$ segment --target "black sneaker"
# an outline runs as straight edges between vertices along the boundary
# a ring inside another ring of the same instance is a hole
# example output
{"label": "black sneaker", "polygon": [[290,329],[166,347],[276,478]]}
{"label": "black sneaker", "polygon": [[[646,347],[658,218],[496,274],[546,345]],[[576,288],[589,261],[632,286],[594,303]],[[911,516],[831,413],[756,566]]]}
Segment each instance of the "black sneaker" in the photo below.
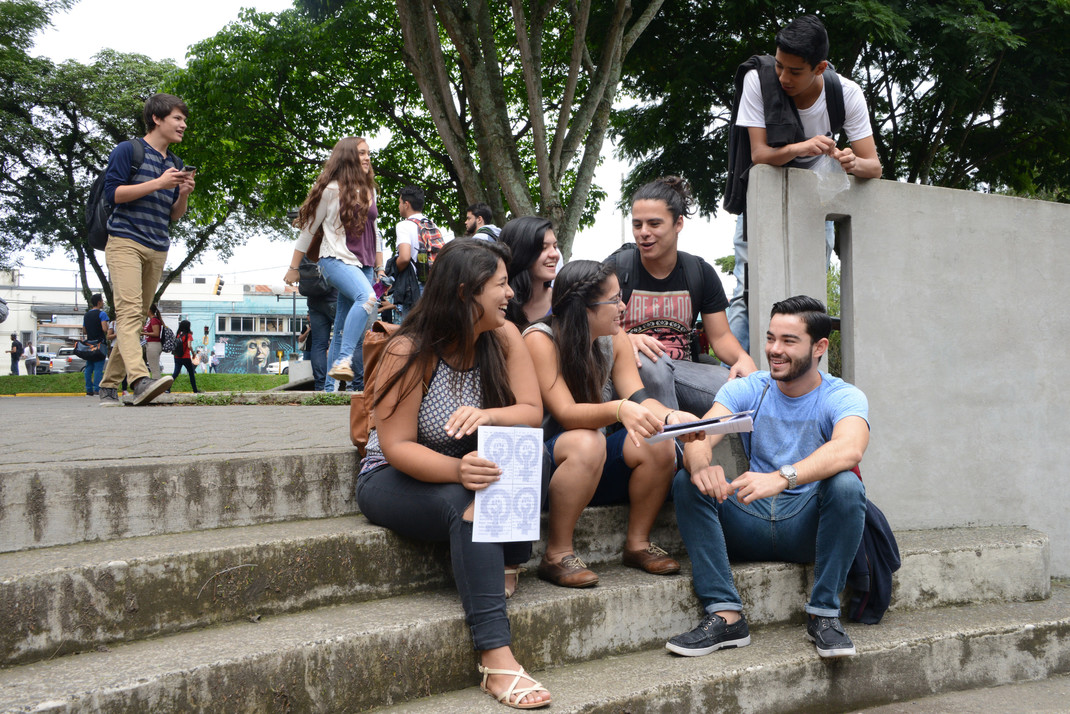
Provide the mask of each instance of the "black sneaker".
{"label": "black sneaker", "polygon": [[100,388],[98,392],[100,401],[100,406],[104,407],[115,406],[122,406],[118,396],[117,390],[113,388]]}
{"label": "black sneaker", "polygon": [[845,631],[838,618],[817,616],[809,619],[807,626],[807,637],[815,643],[818,654],[825,658],[831,658],[856,655],[856,650],[851,640]]}
{"label": "black sneaker", "polygon": [[162,393],[170,387],[174,380],[172,376],[165,376],[155,380],[150,377],[144,377],[140,379],[134,384],[132,389],[134,396],[133,405],[138,406],[146,404],[150,402],[157,396]]}
{"label": "black sneaker", "polygon": [[666,645],[667,649],[677,654],[685,656],[701,656],[709,654],[717,650],[742,647],[750,644],[748,625],[744,616],[729,626],[724,618],[715,614],[708,614],[694,630],[671,638]]}

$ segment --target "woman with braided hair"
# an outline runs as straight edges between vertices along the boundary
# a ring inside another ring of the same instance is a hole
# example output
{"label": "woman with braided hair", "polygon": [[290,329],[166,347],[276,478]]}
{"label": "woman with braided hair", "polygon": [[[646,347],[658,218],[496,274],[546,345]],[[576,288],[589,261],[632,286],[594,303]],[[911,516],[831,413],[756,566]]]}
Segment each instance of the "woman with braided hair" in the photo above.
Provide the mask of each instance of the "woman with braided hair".
{"label": "woman with braided hair", "polygon": [[[552,314],[531,324],[524,332],[524,341],[532,355],[546,414],[544,429],[555,469],[549,488],[549,524],[545,554],[537,570],[540,578],[567,587],[593,587],[599,579],[574,552],[572,541],[575,524],[586,505],[630,502],[629,516],[623,563],[656,575],[678,572],[680,564],[650,540],[650,532],[669,489],[675,470],[675,448],[672,439],[650,444],[644,439],[661,431],[665,424],[695,420],[693,415],[671,409],[645,394],[629,341],[618,324],[623,306],[619,283],[612,266],[583,259],[566,264],[558,275],[552,291]],[[610,377],[617,392],[629,398],[607,401],[603,398]],[[604,428],[620,423],[622,428],[606,436]]]}

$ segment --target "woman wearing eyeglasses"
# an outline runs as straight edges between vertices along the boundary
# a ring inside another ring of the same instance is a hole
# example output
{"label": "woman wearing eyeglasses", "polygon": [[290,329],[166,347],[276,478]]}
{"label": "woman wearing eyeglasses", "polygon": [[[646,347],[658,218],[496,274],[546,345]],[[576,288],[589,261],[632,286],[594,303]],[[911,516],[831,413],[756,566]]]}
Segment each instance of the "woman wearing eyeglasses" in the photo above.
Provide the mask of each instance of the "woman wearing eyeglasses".
{"label": "woman wearing eyeglasses", "polygon": [[[575,525],[585,506],[629,502],[630,507],[623,563],[656,575],[678,572],[680,566],[667,552],[650,542],[650,532],[669,489],[675,470],[675,448],[672,439],[650,444],[644,439],[661,431],[663,426],[696,419],[692,414],[671,410],[645,393],[628,339],[620,328],[621,299],[619,282],[611,266],[580,259],[566,264],[558,275],[552,291],[552,314],[531,324],[524,332],[524,341],[532,355],[547,418],[543,424],[555,470],[549,486],[549,525],[545,555],[537,570],[539,577],[564,587],[586,587],[596,585],[599,579],[574,552],[572,540]],[[629,398],[603,399],[610,377],[617,392]],[[618,423],[623,427],[607,436],[604,429]]]}

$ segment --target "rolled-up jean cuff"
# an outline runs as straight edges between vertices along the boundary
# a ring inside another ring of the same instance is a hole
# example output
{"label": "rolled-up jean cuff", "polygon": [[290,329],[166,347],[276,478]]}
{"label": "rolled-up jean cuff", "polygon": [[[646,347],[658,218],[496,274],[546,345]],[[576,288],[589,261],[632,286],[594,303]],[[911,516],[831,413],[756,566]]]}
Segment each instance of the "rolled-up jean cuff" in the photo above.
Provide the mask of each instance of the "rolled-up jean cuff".
{"label": "rolled-up jean cuff", "polygon": [[742,612],[742,605],[738,603],[711,603],[713,604],[706,605],[704,609],[709,614],[725,611]]}
{"label": "rolled-up jean cuff", "polygon": [[804,607],[805,612],[811,615],[822,617],[840,617],[840,609],[831,609],[814,607],[807,603]]}

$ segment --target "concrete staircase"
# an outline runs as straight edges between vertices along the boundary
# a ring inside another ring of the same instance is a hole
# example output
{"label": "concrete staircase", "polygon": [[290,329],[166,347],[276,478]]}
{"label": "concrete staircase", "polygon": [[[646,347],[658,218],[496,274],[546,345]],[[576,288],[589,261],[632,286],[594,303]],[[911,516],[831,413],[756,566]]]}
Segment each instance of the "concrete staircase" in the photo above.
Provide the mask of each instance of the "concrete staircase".
{"label": "concrete staircase", "polygon": [[[331,486],[308,489],[316,517],[329,510],[326,494],[351,485],[351,473],[329,478],[327,463],[351,465],[351,455],[317,453],[259,470],[240,464],[194,478],[196,459],[187,459],[178,486],[196,484],[241,506],[230,523],[212,519],[213,529],[182,532],[182,493],[154,503],[152,473],[122,472],[126,492],[144,494],[127,502],[125,529],[88,529],[82,540],[56,531],[46,547],[1,544],[0,598],[0,711],[7,712],[348,712],[382,707],[425,712],[505,711],[477,688],[474,654],[443,546],[407,542],[338,506],[342,514],[295,521],[294,485],[308,481]],[[734,569],[752,629],[753,645],[700,658],[677,658],[662,648],[667,637],[693,627],[699,616],[686,565],[680,576],[653,577],[618,565],[626,514],[622,507],[587,510],[576,535],[578,551],[601,574],[600,586],[583,592],[556,588],[526,574],[509,606],[516,656],[552,690],[554,712],[841,711],[944,692],[1041,678],[1070,671],[1070,589],[1049,579],[1047,536],[1024,528],[971,528],[897,533],[904,565],[897,575],[893,608],[879,627],[846,623],[860,654],[845,660],[821,661],[804,635],[801,606],[809,589],[810,568],[785,564],[745,564]],[[684,554],[669,506],[663,512],[653,538],[680,556]],[[227,494],[226,482],[240,488],[245,478],[260,500]],[[86,489],[107,503],[107,473],[102,469],[99,490]],[[51,504],[52,522],[65,522],[61,506]]]}

